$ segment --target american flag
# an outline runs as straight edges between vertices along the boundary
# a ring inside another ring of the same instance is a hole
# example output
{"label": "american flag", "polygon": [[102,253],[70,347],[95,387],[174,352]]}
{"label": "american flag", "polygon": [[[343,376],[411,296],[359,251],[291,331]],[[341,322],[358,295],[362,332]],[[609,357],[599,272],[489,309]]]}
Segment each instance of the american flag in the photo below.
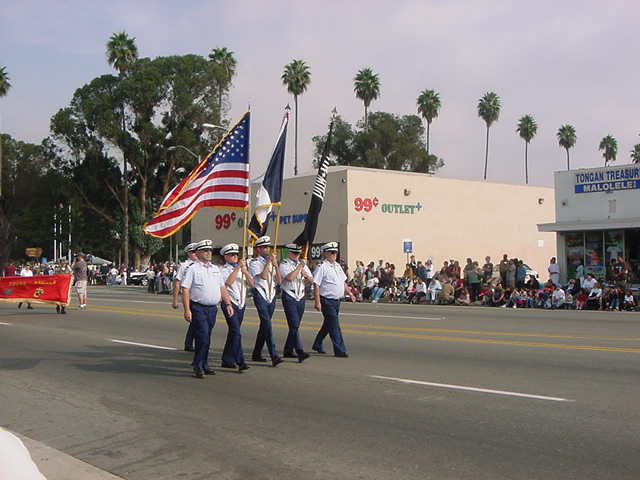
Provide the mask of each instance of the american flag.
{"label": "american flag", "polygon": [[248,208],[249,192],[249,148],[250,114],[248,111],[241,119],[222,139],[213,150],[188,176],[169,192],[156,213],[144,226],[145,234],[164,239],[172,235],[185,225],[200,208],[207,207],[235,208],[244,209]]}

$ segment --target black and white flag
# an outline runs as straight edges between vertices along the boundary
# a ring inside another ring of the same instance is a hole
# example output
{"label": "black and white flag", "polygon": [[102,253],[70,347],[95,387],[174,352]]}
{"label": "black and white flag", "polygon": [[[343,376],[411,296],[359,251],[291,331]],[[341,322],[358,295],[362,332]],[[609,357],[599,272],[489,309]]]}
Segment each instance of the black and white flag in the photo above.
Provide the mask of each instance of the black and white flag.
{"label": "black and white flag", "polygon": [[314,238],[316,233],[319,215],[322,208],[326,190],[329,161],[329,150],[331,142],[334,121],[332,120],[319,164],[318,171],[315,181],[312,193],[311,200],[303,232],[293,241],[298,245],[305,247],[313,244]]}

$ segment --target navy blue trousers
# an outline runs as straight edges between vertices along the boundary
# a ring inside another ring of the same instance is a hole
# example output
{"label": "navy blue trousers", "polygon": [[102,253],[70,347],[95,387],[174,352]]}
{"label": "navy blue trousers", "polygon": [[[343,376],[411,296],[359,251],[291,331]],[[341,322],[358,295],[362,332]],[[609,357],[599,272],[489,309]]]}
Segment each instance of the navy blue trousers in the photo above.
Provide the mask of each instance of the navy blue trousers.
{"label": "navy blue trousers", "polygon": [[193,324],[189,323],[187,331],[185,336],[184,345],[186,349],[190,349],[194,348],[194,341],[195,341],[193,328]]}
{"label": "navy blue trousers", "polygon": [[207,306],[194,302],[190,302],[190,307],[192,314],[192,319],[191,323],[195,339],[195,349],[194,358],[192,364],[193,368],[208,369],[208,357],[211,340],[211,333],[215,324],[217,309],[217,305]]}
{"label": "navy blue trousers", "polygon": [[305,299],[296,300],[284,292],[282,294],[282,302],[289,330],[287,338],[284,346],[283,353],[287,355],[293,354],[294,349],[296,353],[303,353],[304,351],[299,332],[299,329],[305,309]]}
{"label": "navy blue trousers", "polygon": [[228,365],[241,365],[245,364],[241,340],[241,326],[244,316],[245,308],[240,308],[233,304],[234,313],[230,317],[225,308],[223,311],[228,327],[227,337],[222,356],[222,363]]}
{"label": "navy blue trousers", "polygon": [[323,324],[315,339],[313,346],[314,350],[322,350],[322,344],[328,333],[333,344],[334,354],[340,354],[347,353],[340,327],[338,318],[340,305],[340,300],[326,298],[321,296],[321,311],[323,315]]}
{"label": "navy blue trousers", "polygon": [[267,302],[255,288],[253,294],[254,303],[259,315],[260,324],[252,355],[253,359],[261,357],[263,348],[266,343],[269,354],[272,359],[276,357],[277,354],[273,338],[272,325],[271,320],[275,309],[276,303],[275,297],[271,302]]}

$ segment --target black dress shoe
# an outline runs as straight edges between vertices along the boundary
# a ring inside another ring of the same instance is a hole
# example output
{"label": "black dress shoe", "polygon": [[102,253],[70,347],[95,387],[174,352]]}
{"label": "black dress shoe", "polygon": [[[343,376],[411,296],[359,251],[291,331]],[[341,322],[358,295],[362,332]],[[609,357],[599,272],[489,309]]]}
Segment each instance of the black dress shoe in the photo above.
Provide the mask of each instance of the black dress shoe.
{"label": "black dress shoe", "polygon": [[310,354],[305,352],[302,352],[297,355],[298,361],[298,363],[302,363],[305,360],[310,357]]}
{"label": "black dress shoe", "polygon": [[29,305],[28,304],[27,309],[33,309],[35,308],[31,305]]}
{"label": "black dress shoe", "polygon": [[194,377],[200,379],[204,378],[204,375],[202,370],[200,369],[194,369]]}
{"label": "black dress shoe", "polygon": [[311,349],[319,354],[327,354],[325,353],[327,352],[322,349],[313,348]]}
{"label": "black dress shoe", "polygon": [[333,356],[340,358],[348,358],[349,356],[346,352],[344,353],[337,353]]}
{"label": "black dress shoe", "polygon": [[272,359],[272,366],[275,367],[279,364],[283,362],[282,358],[277,356]]}
{"label": "black dress shoe", "polygon": [[252,361],[262,363],[266,363],[267,361],[267,359],[263,357],[252,357]]}
{"label": "black dress shoe", "polygon": [[66,308],[63,306],[62,305],[60,313],[62,314],[66,314],[67,312],[66,313]]}
{"label": "black dress shoe", "polygon": [[214,375],[217,373],[212,369],[206,368],[208,369],[204,369],[204,374],[207,375]]}
{"label": "black dress shoe", "polygon": [[241,372],[250,368],[246,363],[238,366],[238,371]]}
{"label": "black dress shoe", "polygon": [[193,352],[195,352],[195,348],[186,346],[184,347],[184,351]]}
{"label": "black dress shoe", "polygon": [[284,356],[282,357],[287,358],[298,358],[298,356],[296,354],[292,353],[286,353],[282,355]]}
{"label": "black dress shoe", "polygon": [[60,314],[61,313],[61,309],[60,305],[56,305],[56,313]]}
{"label": "black dress shoe", "polygon": [[21,308],[23,304],[23,302],[19,302],[18,305],[18,307],[16,308],[20,309],[21,309]]}
{"label": "black dress shoe", "polygon": [[229,368],[233,369],[237,367],[236,366],[235,364],[226,363],[222,362],[221,365],[222,368]]}

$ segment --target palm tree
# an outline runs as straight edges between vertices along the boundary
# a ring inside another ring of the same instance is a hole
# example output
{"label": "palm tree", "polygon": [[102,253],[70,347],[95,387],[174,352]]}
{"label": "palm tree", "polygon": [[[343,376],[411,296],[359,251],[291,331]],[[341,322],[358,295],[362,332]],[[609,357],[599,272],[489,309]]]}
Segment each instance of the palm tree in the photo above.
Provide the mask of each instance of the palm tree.
{"label": "palm tree", "polygon": [[[106,46],[106,54],[108,62],[113,68],[117,70],[121,79],[125,77],[138,57],[138,51],[135,42],[135,38],[129,37],[125,31],[112,34]],[[127,266],[129,263],[129,225],[128,202],[128,187],[126,178],[127,166],[127,157],[123,154],[123,237],[122,239],[123,257]],[[122,132],[124,136],[126,130],[125,125],[124,105],[121,106],[122,124]]]}
{"label": "palm tree", "polygon": [[569,149],[575,145],[577,138],[575,129],[571,124],[561,125],[557,133],[558,142],[561,147],[565,148],[567,155],[567,170],[570,170]]}
{"label": "palm tree", "polygon": [[237,62],[233,55],[233,52],[224,47],[212,49],[209,55],[209,59],[218,65],[222,68],[223,74],[219,87],[219,105],[220,118],[222,118],[222,102],[223,92],[227,90],[231,86],[231,81],[236,72]]}
{"label": "palm tree", "polygon": [[636,144],[631,152],[631,158],[633,163],[640,164],[640,144]]}
{"label": "palm tree", "polygon": [[[11,87],[8,74],[6,71],[6,67],[2,66],[4,67],[0,67],[0,97],[6,96],[8,92]],[[2,198],[2,137],[2,133],[0,130],[0,201]]]}
{"label": "palm tree", "polygon": [[487,129],[486,140],[485,167],[484,165],[484,181],[487,177],[488,153],[489,129],[493,122],[498,120],[501,108],[500,99],[495,92],[488,92],[479,100],[478,107],[478,115],[485,121]]}
{"label": "palm tree", "polygon": [[599,149],[603,152],[602,154],[605,160],[605,168],[609,162],[615,161],[617,154],[617,149],[618,147],[616,139],[612,135],[608,135],[602,139],[599,145]]}
{"label": "palm tree", "polygon": [[379,99],[380,91],[380,83],[379,76],[373,72],[371,68],[360,69],[354,78],[354,92],[357,98],[363,101],[364,105],[364,109],[365,129],[368,125],[368,108],[373,100]]}
{"label": "palm tree", "polygon": [[536,135],[538,126],[532,115],[526,115],[521,117],[518,123],[516,131],[518,132],[520,137],[525,141],[525,183],[528,184],[528,145],[535,135]]}
{"label": "palm tree", "polygon": [[296,113],[295,118],[295,131],[294,154],[294,175],[298,175],[298,160],[297,156],[298,134],[298,96],[305,92],[310,83],[310,72],[309,67],[304,60],[293,60],[291,63],[287,64],[284,69],[281,79],[283,83],[287,88],[287,91],[294,96],[294,101]]}
{"label": "palm tree", "polygon": [[438,116],[438,112],[441,106],[441,101],[438,93],[433,90],[423,90],[419,95],[417,99],[418,113],[420,113],[427,122],[426,145],[427,154],[429,154],[430,146],[430,123]]}

